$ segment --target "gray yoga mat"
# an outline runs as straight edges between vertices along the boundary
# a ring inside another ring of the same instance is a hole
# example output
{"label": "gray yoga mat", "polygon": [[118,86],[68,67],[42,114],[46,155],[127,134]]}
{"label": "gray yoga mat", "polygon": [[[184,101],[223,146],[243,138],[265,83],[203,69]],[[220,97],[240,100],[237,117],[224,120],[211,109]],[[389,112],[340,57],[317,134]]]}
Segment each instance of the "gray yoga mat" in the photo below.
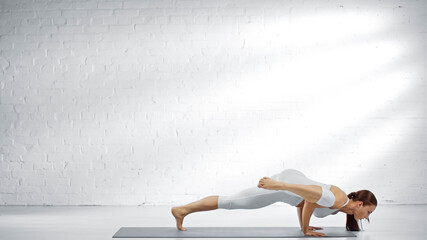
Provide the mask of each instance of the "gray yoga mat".
{"label": "gray yoga mat", "polygon": [[[296,238],[305,237],[299,227],[187,227],[187,231],[180,231],[175,227],[121,227],[112,238]],[[354,233],[348,231],[343,227],[324,227],[324,230],[317,230],[326,234],[326,237],[357,237]]]}

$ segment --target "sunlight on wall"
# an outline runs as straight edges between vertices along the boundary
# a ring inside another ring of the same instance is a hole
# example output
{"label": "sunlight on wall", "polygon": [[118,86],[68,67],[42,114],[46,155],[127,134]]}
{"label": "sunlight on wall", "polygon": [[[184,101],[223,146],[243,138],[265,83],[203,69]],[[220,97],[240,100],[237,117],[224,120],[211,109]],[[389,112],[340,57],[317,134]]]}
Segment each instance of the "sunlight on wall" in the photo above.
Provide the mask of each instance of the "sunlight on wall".
{"label": "sunlight on wall", "polygon": [[[351,174],[355,174],[348,178],[341,178],[339,182],[345,186],[350,186],[353,188],[357,188],[361,189],[366,187],[358,183],[364,184],[366,182],[374,183],[378,181],[376,174],[371,174],[366,170],[373,169],[380,172],[383,167],[384,169],[383,162],[377,161],[382,158],[385,153],[391,152],[395,149],[399,139],[395,136],[408,131],[407,126],[408,120],[403,117],[411,114],[411,110],[407,110],[407,111],[399,113],[403,119],[390,119],[378,125],[378,127],[373,131],[368,131],[361,136],[360,136],[354,149],[358,153],[346,155],[345,160],[347,166],[352,168]],[[319,171],[327,172],[327,166],[319,166]],[[323,178],[332,180],[335,177],[324,174]],[[364,180],[359,182],[355,181],[359,178]],[[376,187],[381,187],[381,183],[380,185],[376,185]],[[356,189],[348,189],[352,191]],[[391,179],[394,176],[390,176]],[[387,182],[383,182],[384,185]]]}
{"label": "sunlight on wall", "polygon": [[[323,95],[325,91],[336,94],[337,90],[362,83],[363,84],[369,86],[373,80],[369,79],[368,74],[375,74],[375,70],[385,68],[392,58],[400,55],[401,51],[398,44],[389,42],[378,42],[381,48],[374,50],[372,46],[354,47],[347,47],[321,54],[306,54],[297,58],[294,62],[290,62],[286,64],[280,63],[272,64],[271,72],[255,72],[251,69],[248,69],[247,74],[242,76],[240,81],[236,87],[226,87],[224,82],[224,95],[221,103],[226,105],[228,101],[250,103],[278,101],[294,101],[307,100],[308,97],[315,97],[319,94]],[[280,59],[275,59],[279,62],[287,61],[287,55]],[[382,87],[387,89],[388,87],[386,83]],[[392,72],[393,69],[386,69]]]}
{"label": "sunlight on wall", "polygon": [[[240,35],[245,37],[245,46],[262,51],[266,49],[266,46],[276,46],[283,50],[283,44],[291,44],[299,46],[303,46],[314,47],[321,44],[327,45],[340,44],[347,40],[356,39],[360,37],[363,39],[382,30],[382,23],[383,19],[379,17],[374,13],[370,13],[350,12],[340,13],[336,11],[326,11],[315,13],[316,12],[304,11],[296,14],[291,11],[291,17],[273,18],[265,17],[263,24],[259,23],[251,23],[245,26],[240,27]],[[387,18],[388,16],[382,17]]]}
{"label": "sunlight on wall", "polygon": [[[291,18],[291,32],[290,37],[296,42],[301,45],[307,45],[312,46],[314,41],[318,44],[329,44],[338,43],[341,41],[349,39],[353,36],[362,35],[367,35],[378,32],[381,28],[381,20],[372,13],[354,12],[349,11],[343,12],[337,12],[321,11],[310,13],[302,12]],[[280,29],[280,27],[276,25],[275,29]],[[278,22],[281,26],[284,22]]]}
{"label": "sunlight on wall", "polygon": [[[178,186],[185,186],[190,177],[182,176],[180,172],[197,172],[201,174],[191,186],[174,189],[172,194],[194,196],[208,194],[217,190],[224,194],[232,193],[237,189],[253,185],[260,177],[276,173],[285,168],[297,168],[317,180],[333,183],[355,169],[358,176],[363,176],[368,173],[358,169],[378,168],[382,155],[397,144],[387,133],[405,129],[405,121],[387,121],[374,129],[377,120],[394,113],[391,104],[395,99],[409,94],[415,83],[406,76],[410,68],[399,62],[408,51],[408,47],[395,39],[388,38],[387,26],[393,17],[379,11],[317,11],[311,12],[291,10],[291,15],[280,19],[265,15],[262,21],[238,24],[238,36],[211,29],[223,34],[227,40],[219,41],[219,46],[207,47],[203,41],[193,47],[190,52],[180,51],[179,46],[182,42],[168,42],[165,48],[152,51],[159,59],[159,70],[166,68],[165,75],[160,74],[152,93],[154,105],[163,107],[164,112],[158,112],[162,122],[150,126],[157,136],[150,148],[150,158],[159,160],[143,164],[172,178]],[[181,68],[189,72],[168,75],[168,70]],[[157,184],[166,187],[171,179],[159,178]],[[138,51],[125,53],[133,59],[138,59]],[[174,113],[183,114],[184,118],[174,122]],[[223,186],[232,180],[237,180],[228,189]],[[340,175],[330,175],[331,165]],[[340,182],[345,185],[352,181],[348,179]],[[135,139],[143,138],[144,130]],[[137,39],[131,39],[131,45],[136,43]],[[193,55],[202,51],[202,56]],[[187,26],[191,33],[193,26]],[[177,159],[172,162],[165,159]],[[216,184],[212,186],[212,178]]]}
{"label": "sunlight on wall", "polygon": [[[227,83],[222,84],[222,100],[218,100],[222,110],[233,110],[238,103],[251,104],[268,103],[276,110],[287,111],[285,106],[281,109],[281,104],[295,104],[299,107],[291,110],[288,118],[266,120],[260,121],[259,127],[249,135],[237,135],[236,144],[229,149],[239,149],[239,159],[246,159],[251,164],[256,165],[260,159],[255,157],[259,154],[266,158],[261,160],[268,162],[272,159],[283,161],[283,167],[297,167],[297,162],[286,158],[310,152],[322,147],[326,149],[333,148],[333,136],[344,132],[349,128],[354,127],[365,118],[375,117],[376,112],[386,107],[393,99],[408,92],[411,86],[401,69],[392,69],[387,66],[405,53],[399,42],[382,39],[377,33],[382,31],[384,20],[374,14],[370,15],[347,12],[338,16],[328,13],[292,19],[291,24],[285,19],[274,24],[267,23],[264,30],[260,32],[258,28],[242,30],[241,34],[252,40],[246,42],[245,46],[255,51],[265,51],[273,56],[267,55],[266,61],[270,66],[270,72],[251,68],[243,70],[234,87]],[[389,148],[393,147],[393,142],[379,130],[368,134],[370,140],[375,134],[378,152],[364,148],[359,150],[367,153],[356,156],[358,158],[367,158],[359,162],[364,165]],[[326,178],[329,173],[316,166],[318,178]],[[346,167],[353,159],[347,158],[340,164],[334,165],[337,169]],[[273,173],[278,170],[271,170],[268,163],[264,171]],[[391,123],[386,128],[397,128],[402,127]],[[293,46],[301,47],[298,53],[293,52]],[[265,46],[274,45],[275,52]],[[366,136],[354,136],[364,140]]]}

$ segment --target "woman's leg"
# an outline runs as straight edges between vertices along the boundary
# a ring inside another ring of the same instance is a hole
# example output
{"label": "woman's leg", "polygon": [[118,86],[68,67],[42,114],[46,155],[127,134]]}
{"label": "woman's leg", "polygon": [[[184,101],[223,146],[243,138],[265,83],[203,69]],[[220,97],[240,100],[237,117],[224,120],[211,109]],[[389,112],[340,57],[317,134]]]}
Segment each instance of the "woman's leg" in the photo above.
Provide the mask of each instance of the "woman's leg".
{"label": "woman's leg", "polygon": [[306,201],[314,203],[318,200],[319,200],[322,194],[322,189],[320,186],[312,185],[293,184],[291,183],[281,182],[271,178],[267,177],[263,177],[259,182],[258,187],[261,188],[273,190],[285,190],[290,191],[304,198]]}
{"label": "woman's leg", "polygon": [[255,187],[253,188],[246,189],[236,194],[229,196],[210,196],[195,202],[179,207],[172,208],[172,213],[176,219],[178,230],[187,230],[182,227],[184,217],[189,214],[194,212],[218,209],[255,209],[264,207],[272,204],[276,202],[284,202],[294,206],[301,202],[302,198],[295,194],[285,191],[273,191]]}
{"label": "woman's leg", "polygon": [[287,203],[294,206],[301,202],[302,198],[297,195],[287,191],[273,191],[259,188],[255,187],[253,188],[246,189],[236,194],[229,196],[219,196],[218,203],[218,208],[231,210],[232,209],[255,209],[262,208],[277,202],[282,202]]}
{"label": "woman's leg", "polygon": [[258,186],[260,188],[268,189],[273,190],[283,190],[290,191],[302,197],[306,201],[312,203],[318,203],[323,206],[330,205],[330,202],[332,202],[332,206],[335,200],[335,196],[330,192],[330,185],[323,184],[319,185],[309,185],[288,183],[284,182],[280,182],[271,178],[265,177],[260,180]]}
{"label": "woman's leg", "polygon": [[187,229],[182,227],[184,217],[189,214],[194,212],[205,211],[214,210],[218,208],[218,196],[210,196],[200,200],[190,203],[184,206],[178,207],[172,207],[171,211],[173,215],[176,219],[177,227],[179,230],[186,231]]}

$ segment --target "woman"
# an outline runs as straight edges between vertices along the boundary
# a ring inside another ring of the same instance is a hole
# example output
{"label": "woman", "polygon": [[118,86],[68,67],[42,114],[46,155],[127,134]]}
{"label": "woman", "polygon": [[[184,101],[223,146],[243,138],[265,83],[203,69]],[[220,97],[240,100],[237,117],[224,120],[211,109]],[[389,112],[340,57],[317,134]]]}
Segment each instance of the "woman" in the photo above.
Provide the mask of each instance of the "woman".
{"label": "woman", "polygon": [[323,232],[313,232],[323,228],[312,227],[308,225],[312,214],[321,218],[340,212],[347,213],[347,218],[346,229],[352,231],[359,231],[359,227],[356,220],[367,219],[369,222],[369,216],[375,209],[377,205],[377,201],[373,193],[367,190],[363,190],[347,194],[334,185],[329,185],[314,181],[308,178],[302,173],[293,169],[287,169],[269,178],[265,177],[259,180],[258,187],[249,188],[231,196],[210,196],[195,202],[179,207],[173,207],[171,211],[176,220],[177,228],[182,231],[188,230],[182,227],[183,220],[186,215],[194,212],[218,209],[253,209],[265,207],[279,201],[284,202],[297,207],[298,216],[301,229],[306,236],[326,236]]}

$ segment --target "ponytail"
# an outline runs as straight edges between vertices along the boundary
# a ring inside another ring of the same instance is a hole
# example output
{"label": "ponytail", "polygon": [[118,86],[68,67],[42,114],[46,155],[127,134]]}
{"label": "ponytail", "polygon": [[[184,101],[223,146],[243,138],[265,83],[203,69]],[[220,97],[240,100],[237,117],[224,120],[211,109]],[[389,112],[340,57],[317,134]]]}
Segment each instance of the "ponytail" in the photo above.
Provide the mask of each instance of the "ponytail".
{"label": "ponytail", "polygon": [[355,195],[356,197],[356,192],[351,192],[351,193],[347,195],[349,199],[354,199]]}
{"label": "ponytail", "polygon": [[[362,201],[364,205],[365,206],[369,205],[373,205],[377,206],[377,201],[373,193],[367,190],[361,190],[357,192],[352,192],[347,195],[349,199],[353,199],[353,201]],[[347,216],[346,227],[347,231],[360,231],[359,225],[354,217],[354,215],[347,214]]]}

